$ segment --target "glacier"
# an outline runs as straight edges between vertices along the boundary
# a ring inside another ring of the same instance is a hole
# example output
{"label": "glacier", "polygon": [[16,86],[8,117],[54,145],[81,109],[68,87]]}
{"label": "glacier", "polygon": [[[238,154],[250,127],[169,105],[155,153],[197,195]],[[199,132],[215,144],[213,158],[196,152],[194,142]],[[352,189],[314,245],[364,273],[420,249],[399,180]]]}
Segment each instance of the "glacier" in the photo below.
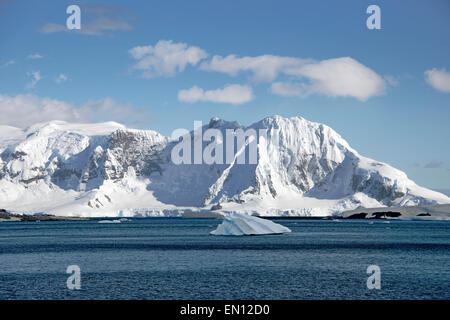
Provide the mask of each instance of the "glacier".
{"label": "glacier", "polygon": [[288,233],[292,231],[286,227],[268,220],[245,214],[234,213],[230,213],[224,217],[223,222],[214,230],[209,233],[215,235],[235,236],[252,235],[264,235],[277,234]]}
{"label": "glacier", "polygon": [[[450,198],[442,194],[419,186],[407,177],[405,173],[386,164],[360,155],[341,136],[328,126],[299,117],[286,118],[273,115],[246,127],[236,122],[213,118],[203,129],[231,130],[267,129],[267,139],[257,140],[257,162],[253,164],[226,163],[218,164],[174,164],[171,160],[171,151],[178,142],[155,131],[130,129],[116,122],[83,124],[54,121],[37,124],[25,129],[0,125],[0,207],[14,212],[33,213],[43,212],[62,216],[105,217],[150,216],[177,216],[187,211],[208,210],[219,203],[223,211],[265,216],[319,216],[338,215],[344,211],[360,208],[449,204]],[[202,141],[203,148],[208,147],[208,141]],[[274,137],[279,143],[273,144]],[[226,140],[217,143],[227,144]]]}

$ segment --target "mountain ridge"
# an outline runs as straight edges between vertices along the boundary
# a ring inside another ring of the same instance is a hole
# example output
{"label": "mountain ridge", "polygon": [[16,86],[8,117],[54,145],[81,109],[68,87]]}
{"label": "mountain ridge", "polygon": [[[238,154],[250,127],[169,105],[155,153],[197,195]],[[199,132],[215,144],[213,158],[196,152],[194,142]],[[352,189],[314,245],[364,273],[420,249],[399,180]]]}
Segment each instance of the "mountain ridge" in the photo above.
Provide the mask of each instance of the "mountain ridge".
{"label": "mountain ridge", "polygon": [[[88,216],[176,215],[185,210],[205,210],[220,202],[224,210],[264,215],[331,215],[361,207],[428,205],[450,203],[450,197],[418,186],[402,172],[384,163],[361,156],[336,132],[328,126],[299,117],[286,118],[271,115],[246,127],[236,122],[214,118],[201,128],[203,132],[213,128],[223,133],[223,140],[215,145],[225,147],[230,137],[226,136],[227,129],[235,133],[239,130],[264,130],[265,134],[256,138],[257,162],[241,164],[235,158],[232,163],[173,164],[172,149],[180,142],[164,136],[155,131],[131,129],[114,122],[87,124],[73,124],[62,121],[53,121],[35,125],[23,130],[0,125],[0,206],[17,211],[54,213],[59,215]],[[250,158],[251,142],[243,150],[246,159]],[[204,140],[200,142],[203,150],[213,142]],[[195,144],[195,131],[190,134],[192,149]]]}

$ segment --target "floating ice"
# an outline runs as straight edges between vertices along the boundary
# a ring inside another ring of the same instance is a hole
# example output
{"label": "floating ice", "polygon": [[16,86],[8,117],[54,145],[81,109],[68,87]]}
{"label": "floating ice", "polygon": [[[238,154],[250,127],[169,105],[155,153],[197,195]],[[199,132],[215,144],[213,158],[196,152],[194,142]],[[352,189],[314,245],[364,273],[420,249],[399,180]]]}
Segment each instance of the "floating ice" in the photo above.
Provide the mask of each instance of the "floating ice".
{"label": "floating ice", "polygon": [[99,221],[97,222],[99,223],[121,223],[121,220],[101,220]]}
{"label": "floating ice", "polygon": [[244,214],[232,213],[224,217],[224,221],[217,227],[217,229],[209,233],[216,235],[234,235],[236,236],[249,235],[282,234],[282,233],[291,232],[290,229],[281,225],[268,220]]}

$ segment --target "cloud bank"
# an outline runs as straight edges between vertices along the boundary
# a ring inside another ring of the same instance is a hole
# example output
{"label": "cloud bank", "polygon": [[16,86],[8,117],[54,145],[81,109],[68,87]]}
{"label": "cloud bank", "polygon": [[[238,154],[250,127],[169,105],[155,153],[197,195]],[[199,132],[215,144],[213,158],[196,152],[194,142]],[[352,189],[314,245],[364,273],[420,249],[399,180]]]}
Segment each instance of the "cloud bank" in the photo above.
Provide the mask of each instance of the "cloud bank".
{"label": "cloud bank", "polygon": [[[198,66],[199,70],[226,74],[232,77],[248,74],[254,82],[272,82],[271,92],[278,95],[304,97],[313,94],[319,94],[331,97],[349,97],[364,101],[372,97],[383,94],[388,85],[397,85],[399,81],[390,76],[384,78],[368,67],[350,57],[335,58],[319,61],[295,57],[286,57],[267,54],[253,57],[248,56],[240,57],[234,54],[226,56],[216,55],[207,60],[208,54],[203,49],[183,43],[176,43],[165,40],[160,40],[154,45],[138,46],[129,50],[130,55],[137,61],[132,69],[141,71],[143,78],[166,77],[172,77],[177,73],[185,70],[187,65]],[[217,100],[208,95],[218,96],[226,88],[203,92],[198,86],[188,90],[184,90],[179,93],[180,100],[185,101]],[[241,91],[235,100],[228,98],[223,100],[241,101],[243,95]],[[247,100],[249,95],[245,95]]]}
{"label": "cloud bank", "polygon": [[[393,84],[393,81],[388,81],[369,68],[350,57],[337,58],[318,61],[294,57],[286,57],[267,54],[253,57],[248,56],[240,57],[234,54],[225,56],[216,55],[206,61],[208,54],[202,48],[160,39],[154,46],[138,46],[129,50],[130,55],[137,61],[132,69],[141,71],[144,78],[165,77],[172,77],[178,72],[184,71],[187,65],[195,66],[199,65],[198,69],[203,71],[223,73],[233,77],[243,74],[249,74],[254,82],[272,82],[271,89],[272,93],[283,96],[292,96],[305,97],[311,94],[321,94],[333,97],[350,97],[365,101],[371,97],[384,94],[387,84]],[[216,101],[211,96],[217,97],[226,88],[203,92],[201,88],[193,87],[192,89],[179,91],[179,100],[184,101]],[[245,96],[240,92],[236,99],[227,98],[221,100],[248,101],[248,89]],[[290,82],[274,81],[280,77],[288,78]],[[241,99],[243,95],[247,100]]]}
{"label": "cloud bank", "polygon": [[183,102],[195,103],[199,101],[219,103],[242,104],[250,101],[253,99],[253,95],[251,87],[236,84],[232,84],[224,87],[223,89],[209,90],[206,91],[196,86],[186,90],[180,90],[178,94],[178,99]]}
{"label": "cloud bank", "polygon": [[25,128],[39,122],[44,122],[52,120],[62,120],[72,122],[85,122],[114,121],[137,125],[141,125],[148,120],[148,116],[144,110],[137,109],[133,108],[129,105],[123,105],[119,104],[110,98],[89,101],[79,107],[61,100],[39,97],[34,94],[12,96],[0,95],[0,108],[2,115],[0,118],[0,125],[7,125],[21,128]]}

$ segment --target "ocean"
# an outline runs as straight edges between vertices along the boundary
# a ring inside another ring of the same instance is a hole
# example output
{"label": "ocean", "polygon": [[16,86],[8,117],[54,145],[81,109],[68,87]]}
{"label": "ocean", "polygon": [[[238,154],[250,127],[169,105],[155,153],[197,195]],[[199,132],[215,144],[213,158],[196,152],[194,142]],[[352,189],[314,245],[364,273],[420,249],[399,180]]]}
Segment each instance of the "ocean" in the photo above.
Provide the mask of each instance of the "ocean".
{"label": "ocean", "polygon": [[[100,223],[94,221],[16,222],[0,223],[0,299],[450,299],[450,221],[363,220],[310,220],[282,219],[273,221],[289,227],[293,233],[280,235],[238,237],[208,235],[221,221],[212,219],[161,218],[135,218],[123,223]],[[67,281],[71,274],[66,273],[68,266],[80,267],[80,290],[68,289]],[[369,289],[367,268],[373,264],[379,267],[380,289]]]}

